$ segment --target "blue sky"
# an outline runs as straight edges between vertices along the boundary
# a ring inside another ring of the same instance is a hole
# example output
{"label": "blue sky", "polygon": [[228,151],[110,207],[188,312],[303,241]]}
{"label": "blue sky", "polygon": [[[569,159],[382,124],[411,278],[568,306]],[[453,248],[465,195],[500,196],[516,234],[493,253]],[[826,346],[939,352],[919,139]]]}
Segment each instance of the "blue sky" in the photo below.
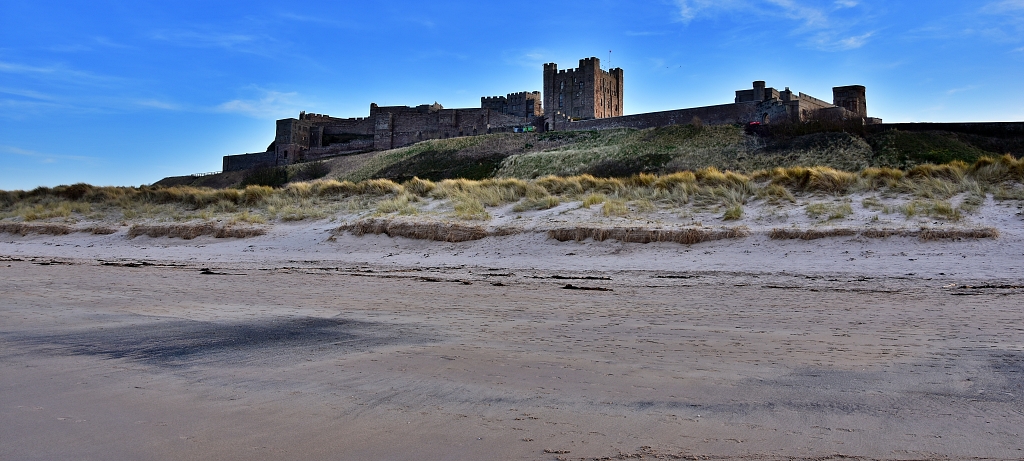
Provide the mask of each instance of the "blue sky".
{"label": "blue sky", "polygon": [[145,185],[166,176],[219,170],[222,155],[261,151],[274,139],[274,119],[296,116],[299,110],[349,117],[368,115],[368,104],[409,105],[439,102],[446,107],[479,107],[479,97],[542,88],[542,63],[555,61],[562,68],[574,67],[581,57],[595,56],[625,70],[625,112],[636,113],[732,102],[733,92],[757,80],[831,100],[831,86],[866,84],[870,115],[890,121],[1024,121],[1024,0],[897,1],[865,0],[694,0],[515,2],[462,1],[232,2],[179,0],[174,2],[73,2],[0,0],[0,189],[10,190],[84,182],[100,185]]}

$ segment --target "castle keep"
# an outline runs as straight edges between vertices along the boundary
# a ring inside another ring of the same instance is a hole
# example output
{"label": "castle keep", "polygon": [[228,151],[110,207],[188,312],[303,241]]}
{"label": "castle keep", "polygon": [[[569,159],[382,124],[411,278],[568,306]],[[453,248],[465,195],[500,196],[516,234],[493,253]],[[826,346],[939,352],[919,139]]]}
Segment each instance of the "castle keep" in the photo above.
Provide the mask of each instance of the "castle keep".
{"label": "castle keep", "polygon": [[858,119],[866,123],[881,123],[881,120],[867,117],[866,88],[858,85],[833,88],[833,102],[829,103],[806,94],[767,87],[764,81],[755,81],[752,88],[736,91],[734,103],[623,116],[623,72],[622,68],[602,69],[598,58],[580,59],[578,68],[559,70],[556,63],[548,63],[543,65],[543,91],[510,93],[505,96],[481,97],[480,108],[446,109],[438,103],[413,107],[370,104],[369,117],[339,118],[327,115],[301,112],[298,117],[277,120],[275,140],[265,152],[224,156],[223,171],[234,171],[258,167],[286,165],[336,156],[403,147],[425,140],[515,131],[531,126],[542,131],[572,131],[620,128],[646,128],[699,122],[707,124],[748,124],[799,123],[815,118]]}
{"label": "castle keep", "polygon": [[621,116],[623,112],[623,69],[616,68],[605,71],[600,68],[599,58],[580,59],[578,68],[559,71],[556,63],[544,64],[543,76],[544,106],[555,116],[561,116],[574,120],[583,120]]}

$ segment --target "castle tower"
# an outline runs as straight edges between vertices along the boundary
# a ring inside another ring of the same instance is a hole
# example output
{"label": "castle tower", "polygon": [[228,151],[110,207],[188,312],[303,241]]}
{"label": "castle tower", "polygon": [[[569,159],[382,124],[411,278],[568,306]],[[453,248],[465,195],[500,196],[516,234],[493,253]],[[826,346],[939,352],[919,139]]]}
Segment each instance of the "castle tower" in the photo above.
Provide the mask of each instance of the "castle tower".
{"label": "castle tower", "polygon": [[833,91],[834,98],[833,105],[844,108],[862,118],[867,118],[866,87],[859,85],[852,85],[850,86],[834,87]]}
{"label": "castle tower", "polygon": [[753,91],[754,101],[761,102],[765,100],[766,81],[753,81]]}
{"label": "castle tower", "polygon": [[623,69],[616,68],[605,71],[600,68],[600,62],[597,57],[580,59],[578,68],[559,71],[556,63],[544,64],[543,108],[546,114],[561,114],[570,118],[580,120],[621,116],[623,112]]}

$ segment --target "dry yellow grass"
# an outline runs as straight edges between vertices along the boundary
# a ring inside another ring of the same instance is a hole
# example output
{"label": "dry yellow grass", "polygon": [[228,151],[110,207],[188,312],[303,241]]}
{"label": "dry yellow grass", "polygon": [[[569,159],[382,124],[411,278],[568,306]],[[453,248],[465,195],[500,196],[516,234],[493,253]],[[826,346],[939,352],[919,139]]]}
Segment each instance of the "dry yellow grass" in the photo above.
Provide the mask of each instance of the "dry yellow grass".
{"label": "dry yellow grass", "polygon": [[769,233],[770,239],[793,239],[812,240],[821,238],[859,236],[867,238],[914,237],[927,241],[934,240],[977,239],[994,239],[999,237],[999,230],[992,228],[985,228],[962,228],[944,229],[922,228],[918,230],[902,229],[866,229],[861,231],[847,228],[823,229],[774,229]]}
{"label": "dry yellow grass", "polygon": [[23,236],[30,234],[59,235],[64,235],[69,234],[75,230],[70,226],[62,224],[37,224],[15,223],[0,223],[0,232],[5,233],[15,234]]}
{"label": "dry yellow grass", "polygon": [[263,235],[267,232],[263,228],[226,226],[213,223],[188,223],[186,224],[146,225],[132,225],[128,232],[128,238],[133,238],[143,235],[155,238],[160,237],[191,239],[204,235],[209,235],[219,238],[244,238]]}
{"label": "dry yellow grass", "polygon": [[813,240],[822,238],[852,236],[857,235],[858,231],[851,229],[844,229],[840,228],[834,229],[808,229],[804,230],[794,229],[781,229],[777,228],[770,231],[769,236],[772,239],[781,240],[790,239]]}
{"label": "dry yellow grass", "polygon": [[744,226],[718,230],[698,228],[676,229],[613,228],[581,227],[548,230],[548,237],[561,241],[583,241],[591,238],[596,241],[615,240],[631,243],[671,242],[683,244],[693,244],[707,241],[742,238],[749,236],[749,232]]}
{"label": "dry yellow grass", "polygon": [[25,236],[30,234],[53,235],[66,235],[72,233],[89,233],[97,235],[108,235],[118,232],[115,228],[104,226],[73,227],[65,224],[43,223],[24,223],[14,222],[12,223],[0,223],[0,233],[7,233]]}
{"label": "dry yellow grass", "polygon": [[166,221],[233,219],[237,222],[252,222],[330,218],[336,211],[417,214],[414,197],[447,201],[439,207],[428,205],[421,208],[443,210],[460,220],[481,220],[490,218],[490,209],[513,203],[518,211],[547,208],[566,202],[581,202],[585,208],[599,203],[605,216],[622,216],[688,206],[720,212],[725,219],[744,219],[743,206],[753,199],[773,205],[796,202],[796,195],[830,194],[838,196],[867,191],[889,200],[882,209],[916,217],[930,216],[955,222],[978,210],[988,196],[1000,200],[1024,200],[1024,162],[1007,155],[999,158],[984,157],[971,166],[960,161],[942,165],[918,165],[905,171],[891,168],[867,168],[854,173],[825,167],[788,167],[743,174],[711,167],[662,175],[640,174],[624,178],[600,178],[584,174],[573,176],[547,176],[532,180],[501,178],[478,180],[455,179],[436,182],[417,178],[399,184],[383,178],[354,182],[330,179],[291,183],[279,189],[263,186],[249,186],[242,189],[212,189],[186,186],[164,187],[96,187],[84,184],[20,191],[0,191],[0,219],[11,222],[54,221],[69,225],[76,222],[145,219]]}
{"label": "dry yellow grass", "polygon": [[435,222],[411,222],[382,219],[370,219],[340,226],[333,233],[349,232],[358,236],[368,234],[385,234],[391,237],[401,237],[448,242],[460,242],[483,239],[489,235],[485,228],[481,226],[469,226],[455,223]]}

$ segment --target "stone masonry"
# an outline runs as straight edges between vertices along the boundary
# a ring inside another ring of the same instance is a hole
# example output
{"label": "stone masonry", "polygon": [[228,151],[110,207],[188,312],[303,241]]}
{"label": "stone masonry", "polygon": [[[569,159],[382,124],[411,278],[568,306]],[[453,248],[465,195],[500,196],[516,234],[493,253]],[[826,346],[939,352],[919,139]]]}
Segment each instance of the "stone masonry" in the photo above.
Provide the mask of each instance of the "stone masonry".
{"label": "stone masonry", "polygon": [[426,140],[516,131],[521,127],[532,126],[544,131],[571,131],[619,128],[646,128],[698,122],[711,125],[728,124],[749,124],[798,123],[817,118],[862,120],[865,124],[879,124],[882,120],[868,117],[865,86],[856,85],[833,88],[833,102],[829,103],[806,94],[767,87],[764,81],[755,81],[750,89],[736,91],[733,103],[727,104],[631,115],[623,115],[623,72],[621,68],[601,69],[599,58],[591,57],[580,60],[576,69],[559,70],[556,63],[548,63],[543,65],[543,92],[520,92],[494,97],[481,97],[481,108],[446,109],[438,103],[415,106],[380,106],[371,102],[368,117],[340,118],[322,114],[300,112],[299,117],[277,120],[275,140],[267,152],[224,156],[223,171],[292,164],[335,156],[398,148]]}
{"label": "stone masonry", "polygon": [[544,64],[543,74],[544,88],[544,105],[546,113],[550,114],[550,118],[564,118],[572,120],[586,120],[621,116],[623,112],[623,71],[620,67],[607,70],[601,69],[599,59],[595,57],[580,59],[578,68],[559,71],[556,63]]}
{"label": "stone masonry", "polygon": [[859,119],[868,124],[882,123],[880,119],[867,117],[865,90],[863,86],[834,87],[833,91],[834,101],[830,103],[803,93],[794,93],[788,88],[782,91],[769,87],[762,81],[754,81],[751,89],[736,90],[734,102],[729,104],[682,109],[614,117],[580,120],[564,117],[546,117],[545,128],[549,130],[566,131],[596,130],[618,128],[634,128],[639,129],[697,122],[710,125],[741,124],[801,123],[814,119]]}
{"label": "stone masonry", "polygon": [[523,117],[538,117],[544,115],[542,103],[541,92],[537,91],[529,92],[510,93],[506,96],[488,97],[481,97],[481,108],[490,109],[498,113]]}

